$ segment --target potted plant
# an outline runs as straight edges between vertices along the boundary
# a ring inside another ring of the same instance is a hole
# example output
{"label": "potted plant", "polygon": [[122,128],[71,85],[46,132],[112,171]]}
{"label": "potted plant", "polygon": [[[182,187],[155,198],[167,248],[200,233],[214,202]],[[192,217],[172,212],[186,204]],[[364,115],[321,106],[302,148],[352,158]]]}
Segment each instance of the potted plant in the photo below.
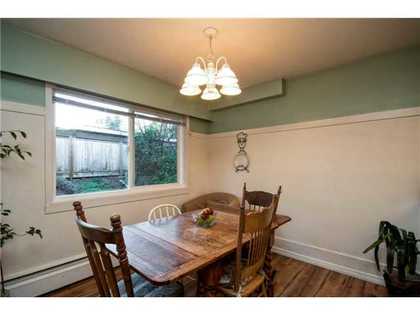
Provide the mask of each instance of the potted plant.
{"label": "potted plant", "polygon": [[[42,239],[42,234],[41,230],[37,228],[32,226],[28,227],[24,233],[16,233],[14,229],[10,224],[3,222],[3,217],[7,217],[12,213],[12,209],[4,209],[2,201],[0,204],[0,271],[1,287],[0,296],[8,296],[8,292],[5,288],[5,283],[2,262],[2,253],[1,251],[6,242],[12,239],[17,236],[21,236],[30,235],[32,236],[37,235]],[[0,145],[0,160],[8,157],[12,154],[16,154],[20,158],[25,160],[25,156],[32,156],[30,152],[21,149],[18,144],[14,145],[10,145],[4,144],[1,140]],[[9,134],[14,140],[17,140],[19,136],[23,138],[27,137],[26,133],[17,129],[16,131],[0,131],[0,140],[5,134]]]}
{"label": "potted plant", "polygon": [[[383,276],[390,295],[395,296],[420,296],[420,275],[416,273],[417,256],[420,252],[417,248],[417,244],[418,240],[413,232],[409,232],[394,225],[387,221],[380,221],[379,228],[378,239],[362,252],[367,253],[374,248],[374,255],[377,268],[380,272],[379,253],[380,244],[385,243],[386,249],[386,268],[383,272]],[[397,273],[393,272],[397,269]]]}

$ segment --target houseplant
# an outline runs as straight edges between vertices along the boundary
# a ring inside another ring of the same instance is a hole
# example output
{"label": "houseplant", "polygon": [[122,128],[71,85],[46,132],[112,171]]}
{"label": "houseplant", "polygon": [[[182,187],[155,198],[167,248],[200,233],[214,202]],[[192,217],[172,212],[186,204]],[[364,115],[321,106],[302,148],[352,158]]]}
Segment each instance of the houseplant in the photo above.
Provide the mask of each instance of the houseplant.
{"label": "houseplant", "polygon": [[[390,295],[405,296],[420,296],[420,275],[416,273],[417,257],[420,253],[417,247],[418,240],[413,232],[407,231],[396,226],[387,221],[380,221],[379,228],[378,239],[365,249],[363,253],[366,253],[373,249],[377,269],[380,270],[379,255],[380,244],[385,243],[386,251],[386,267],[383,272],[383,276]],[[397,273],[393,272],[397,269]]]}
{"label": "houseplant", "polygon": [[[21,236],[30,235],[32,236],[37,235],[42,239],[42,234],[41,230],[37,228],[32,226],[28,227],[24,233],[16,233],[13,227],[9,224],[3,222],[3,217],[7,217],[12,213],[12,209],[4,209],[2,201],[0,204],[0,251],[6,243],[6,242],[12,239],[17,236]],[[16,154],[21,159],[25,160],[25,157],[32,157],[31,153],[22,149],[18,144],[12,145],[4,144],[3,141],[0,141],[0,159],[4,159],[8,157],[13,154]],[[25,132],[18,130],[12,131],[0,131],[0,139],[2,140],[3,136],[7,134],[11,136],[15,141],[19,137],[26,138],[27,136]],[[7,290],[5,289],[5,285],[1,255],[2,253],[0,252],[0,271],[1,287],[0,296],[8,296]]]}

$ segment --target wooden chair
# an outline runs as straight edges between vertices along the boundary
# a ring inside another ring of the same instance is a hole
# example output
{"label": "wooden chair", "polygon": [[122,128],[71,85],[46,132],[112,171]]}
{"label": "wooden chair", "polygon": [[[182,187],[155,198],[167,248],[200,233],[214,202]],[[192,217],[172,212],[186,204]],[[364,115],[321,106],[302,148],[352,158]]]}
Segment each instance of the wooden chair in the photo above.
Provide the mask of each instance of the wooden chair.
{"label": "wooden chair", "polygon": [[[236,255],[231,277],[229,283],[225,285],[218,285],[216,289],[226,295],[231,296],[249,296],[259,289],[260,290],[258,296],[267,296],[266,283],[266,276],[264,272],[264,266],[266,254],[269,245],[271,234],[271,224],[275,208],[275,202],[273,195],[270,199],[264,199],[268,205],[267,207],[260,207],[258,211],[245,212],[245,199],[243,199],[240,212],[240,217]],[[250,240],[246,245],[247,249],[244,256],[242,249],[244,240]]]}
{"label": "wooden chair", "polygon": [[[112,230],[88,224],[81,203],[78,201],[72,203],[76,212],[76,223],[79,229],[87,255],[100,296],[105,297],[121,297],[119,296],[138,297],[143,296],[147,297],[156,296],[183,296],[184,292],[183,288],[180,284],[176,283],[158,287],[152,284],[142,277],[135,273],[131,275],[123,233],[120,216],[115,214],[110,218]],[[115,245],[118,253],[118,259],[123,279],[118,282],[112,263],[110,254],[106,248],[105,244],[111,244]]]}
{"label": "wooden chair", "polygon": [[276,194],[272,194],[267,192],[261,191],[247,191],[246,187],[246,183],[244,183],[243,189],[242,204],[247,210],[252,211],[260,211],[261,208],[269,207],[273,202],[274,210],[273,216],[276,213],[278,206],[280,195],[282,190],[282,186],[280,185]]}
{"label": "wooden chair", "polygon": [[216,193],[211,193],[199,196],[193,199],[186,202],[181,206],[182,212],[187,212],[205,208],[210,207],[214,205],[230,207],[239,209],[240,205],[240,201],[238,197],[232,194],[221,192],[214,192]]}
{"label": "wooden chair", "polygon": [[182,214],[181,210],[176,206],[171,204],[163,204],[155,207],[150,211],[148,217],[148,221],[159,219],[166,217],[175,216]]}
{"label": "wooden chair", "polygon": [[[276,194],[274,194],[262,191],[247,191],[245,182],[243,188],[242,205],[249,211],[260,211],[261,208],[268,207],[273,204],[273,218],[276,213],[278,208],[280,195],[282,191],[282,187],[280,184]],[[276,271],[272,267],[272,256],[271,249],[274,243],[274,233],[272,230],[269,242],[266,256],[265,261],[265,272],[267,279],[266,283],[269,296],[273,296],[274,290],[273,282],[275,277]],[[244,249],[245,253],[246,253],[246,248]]]}

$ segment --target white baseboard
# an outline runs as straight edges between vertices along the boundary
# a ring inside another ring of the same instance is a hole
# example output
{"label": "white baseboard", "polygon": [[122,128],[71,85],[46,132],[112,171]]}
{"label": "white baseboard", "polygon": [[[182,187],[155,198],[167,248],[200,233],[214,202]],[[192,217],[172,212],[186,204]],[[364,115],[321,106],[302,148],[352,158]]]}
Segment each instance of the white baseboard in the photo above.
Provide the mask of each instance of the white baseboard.
{"label": "white baseboard", "polygon": [[278,237],[277,236],[273,248],[273,252],[330,270],[360,279],[366,281],[377,284],[384,285],[384,281],[380,273],[376,271],[376,267],[374,262],[370,260],[318,247]]}
{"label": "white baseboard", "polygon": [[18,297],[27,297],[38,296],[63,287],[86,278],[92,276],[92,272],[89,263],[87,259],[84,259],[71,263],[26,277],[11,281],[11,282],[6,285],[6,289],[9,290],[11,296]]}

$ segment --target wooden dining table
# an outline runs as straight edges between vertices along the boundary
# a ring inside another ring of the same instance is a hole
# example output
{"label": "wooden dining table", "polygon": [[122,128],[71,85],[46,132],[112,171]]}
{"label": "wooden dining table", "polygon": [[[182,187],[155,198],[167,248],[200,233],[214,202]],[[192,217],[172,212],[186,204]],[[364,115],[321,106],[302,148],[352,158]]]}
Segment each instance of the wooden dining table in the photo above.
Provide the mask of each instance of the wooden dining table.
{"label": "wooden dining table", "polygon": [[[214,207],[216,222],[211,228],[204,228],[196,225],[193,221],[193,216],[202,210],[198,210],[184,213],[177,216],[123,226],[123,233],[130,267],[155,285],[164,285],[177,280],[195,271],[212,268],[211,266],[236,249],[237,243],[239,220],[239,209],[222,206]],[[271,264],[271,249],[274,239],[274,230],[291,220],[288,216],[278,214],[273,217],[272,228],[272,239],[266,256],[265,271],[268,277],[268,296],[273,295],[273,282],[274,274]],[[114,245],[107,245],[107,249],[114,255],[118,255]]]}

